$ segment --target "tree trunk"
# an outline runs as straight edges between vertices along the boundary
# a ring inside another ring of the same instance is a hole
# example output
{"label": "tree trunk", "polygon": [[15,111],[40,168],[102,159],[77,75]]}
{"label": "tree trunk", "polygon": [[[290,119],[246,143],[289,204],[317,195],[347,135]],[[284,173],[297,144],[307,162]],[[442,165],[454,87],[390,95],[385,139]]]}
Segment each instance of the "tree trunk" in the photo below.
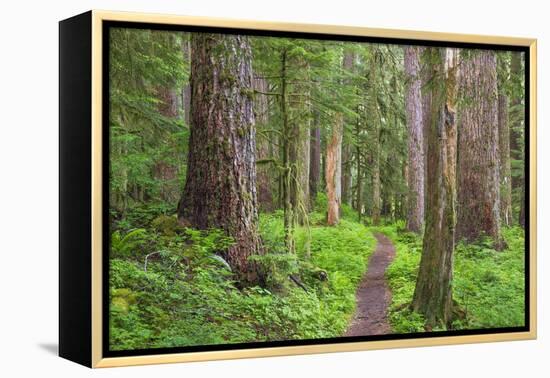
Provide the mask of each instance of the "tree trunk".
{"label": "tree trunk", "polygon": [[[184,120],[186,125],[190,125],[190,119],[191,97],[191,88],[189,83],[182,88],[181,97],[182,95],[182,107]],[[191,51],[190,42],[188,38],[184,38],[182,42],[182,50],[183,58],[185,62],[191,62]]]}
{"label": "tree trunk", "polygon": [[[163,201],[175,204],[178,200],[181,194],[181,190],[175,182],[178,175],[178,165],[169,162],[169,157],[165,156],[157,159],[154,164],[152,171],[154,180],[159,181],[160,197]],[[158,86],[156,89],[156,96],[159,101],[157,107],[160,114],[167,118],[177,119],[178,115],[178,97],[176,89],[169,86]]]}
{"label": "tree trunk", "polygon": [[380,222],[381,208],[381,192],[380,169],[380,129],[377,99],[377,87],[376,83],[377,79],[377,74],[376,70],[378,62],[376,58],[377,51],[370,63],[370,77],[369,81],[370,87],[370,99],[368,105],[368,117],[370,117],[371,126],[373,138],[372,165],[372,221],[374,225],[378,225]]}
{"label": "tree trunk", "polygon": [[[356,209],[358,213],[358,220],[361,224],[363,213],[363,175],[361,153],[361,147],[360,143],[361,137],[361,117],[358,117],[356,121],[355,133],[357,138],[356,153],[356,164],[357,168],[356,185]],[[357,113],[360,114],[359,107]]]}
{"label": "tree trunk", "polygon": [[432,76],[435,82],[430,88],[432,101],[429,116],[425,118],[429,121],[428,140],[430,147],[428,151],[426,185],[426,216],[422,255],[412,305],[413,309],[424,316],[428,331],[440,324],[449,326],[451,322],[452,308],[452,277],[455,236],[456,157],[457,138],[456,111],[457,50],[429,47],[427,52],[430,56]]}
{"label": "tree trunk", "polygon": [[375,131],[375,136],[376,140],[373,153],[372,178],[373,197],[372,200],[372,221],[374,225],[380,225],[381,209],[381,193],[380,170],[380,154],[379,135],[379,131],[378,126]]}
{"label": "tree trunk", "polygon": [[[304,224],[308,217],[309,205],[310,148],[310,134],[311,130],[310,121],[311,119],[309,105],[309,89],[307,85],[299,84],[293,86],[293,94],[295,98],[292,102],[292,123],[290,127],[291,134],[289,139],[290,147],[291,189],[291,204],[293,208],[293,212],[296,224]],[[308,81],[308,72],[307,63],[301,60],[296,63],[302,66],[306,66],[305,70],[306,72],[304,81]]]}
{"label": "tree trunk", "polygon": [[[524,150],[521,141],[523,137],[521,130],[523,129],[524,121],[524,108],[522,102],[523,93],[516,90],[510,100],[510,140],[510,155],[511,159],[517,162],[524,161]],[[524,227],[525,222],[524,215],[525,211],[524,190],[524,172],[512,176],[512,191],[515,193],[520,192],[520,202],[519,211],[517,215],[518,223]],[[518,52],[512,52],[510,71],[511,81],[519,88],[523,82],[522,57],[522,53]]]}
{"label": "tree trunk", "polygon": [[332,226],[338,224],[340,219],[341,187],[341,148],[343,128],[343,115],[339,112],[335,118],[330,138],[327,144],[326,153],[326,179],[328,206],[327,224]]}
{"label": "tree trunk", "polygon": [[500,168],[500,190],[501,200],[500,205],[501,215],[501,219],[504,225],[509,226],[512,224],[512,195],[511,172],[510,149],[510,133],[508,115],[509,102],[506,94],[500,93],[498,100],[498,116],[499,138]]}
{"label": "tree trunk", "polygon": [[321,131],[318,123],[318,119],[319,115],[315,113],[314,118],[314,126],[311,131],[310,154],[310,173],[309,178],[310,200],[310,206],[312,209],[315,205],[315,202],[320,182],[321,158]]}
{"label": "tree trunk", "polygon": [[342,153],[342,184],[341,182],[342,190],[342,202],[350,206],[351,206],[352,195],[351,190],[352,192],[352,145],[348,142],[343,142]]}
{"label": "tree trunk", "polygon": [[[333,124],[330,138],[327,144],[325,175],[327,190],[328,207],[327,222],[328,225],[335,225],[339,223],[340,217],[340,207],[342,198],[342,143],[344,127],[344,113],[338,112],[335,116],[334,124]],[[353,53],[347,50],[344,54],[343,65],[342,67],[344,71],[350,71],[353,66]]]}
{"label": "tree trunk", "polygon": [[178,115],[178,101],[177,96],[176,89],[162,86],[158,86],[156,90],[159,102],[157,106],[159,111],[163,116],[171,118],[176,118]]}
{"label": "tree trunk", "polygon": [[256,266],[247,259],[252,255],[260,253],[260,238],[258,234],[255,153],[255,128],[252,95],[252,56],[248,38],[236,35],[224,36],[218,34],[196,33],[191,38],[192,57],[191,68],[191,127],[186,185],[178,209],[178,217],[181,224],[203,230],[219,227],[234,239],[234,244],[221,253],[241,282],[246,283],[254,282],[258,279]]}
{"label": "tree trunk", "polygon": [[[269,212],[274,210],[271,179],[272,165],[268,163],[263,164],[257,164],[257,185],[258,201],[260,209]],[[269,118],[268,114],[269,108],[267,96],[262,94],[257,94],[254,101],[256,118],[255,116],[256,123],[259,130],[260,125],[264,127],[268,122]],[[256,140],[256,155],[258,161],[265,160],[272,158],[269,138],[258,133]],[[268,93],[268,84],[266,80],[262,78],[254,78],[253,85],[254,89],[263,93]]]}
{"label": "tree trunk", "polygon": [[[424,161],[424,178],[426,183],[427,175],[427,159],[429,147],[428,142],[428,136],[430,125],[432,101],[432,92],[430,86],[430,78],[433,73],[430,66],[428,50],[425,48],[421,48],[421,61],[422,65],[421,72],[422,85],[421,89],[422,103],[422,117]],[[427,201],[426,187],[424,192],[424,205]]]}
{"label": "tree trunk", "polygon": [[459,118],[458,159],[458,199],[457,240],[464,239],[469,242],[475,241],[483,235],[493,237],[495,249],[502,249],[503,243],[500,232],[500,191],[498,121],[498,104],[496,58],[495,52],[485,50],[477,52],[462,62],[459,79],[462,93],[464,99]]}
{"label": "tree trunk", "polygon": [[282,142],[280,146],[282,155],[281,190],[281,197],[284,216],[283,217],[285,240],[285,244],[286,248],[289,253],[295,253],[295,242],[294,238],[295,220],[294,209],[292,205],[291,182],[292,182],[291,153],[291,129],[289,123],[287,100],[287,64],[287,51],[283,50],[280,57],[281,61],[281,70],[280,74],[281,80],[280,94],[279,98],[280,102],[280,111],[282,118]]}
{"label": "tree trunk", "polygon": [[406,77],[406,119],[408,130],[408,162],[407,166],[408,174],[407,178],[408,188],[408,205],[407,226],[408,230],[417,233],[421,233],[424,219],[424,141],[423,124],[420,63],[420,51],[418,47],[409,46],[405,48],[404,55],[404,61]]}
{"label": "tree trunk", "polygon": [[[343,137],[342,144],[342,162],[341,160],[342,168],[341,184],[342,192],[342,202],[350,206],[352,201],[352,159],[353,155],[352,150],[352,145],[350,140]],[[344,55],[343,67],[345,71],[352,72],[355,58],[355,53],[351,51],[346,51]],[[350,117],[344,117],[344,121],[348,124],[354,119]],[[343,81],[345,85],[350,85],[350,80],[345,78]]]}

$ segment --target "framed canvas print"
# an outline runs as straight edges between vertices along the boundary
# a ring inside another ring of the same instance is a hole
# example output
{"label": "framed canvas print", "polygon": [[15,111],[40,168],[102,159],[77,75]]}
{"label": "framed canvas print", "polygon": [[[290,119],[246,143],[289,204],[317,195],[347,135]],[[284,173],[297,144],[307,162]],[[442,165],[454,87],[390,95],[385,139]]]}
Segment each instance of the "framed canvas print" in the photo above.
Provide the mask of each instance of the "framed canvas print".
{"label": "framed canvas print", "polygon": [[60,22],[60,356],[90,367],[99,367],[526,339],[536,338],[536,40],[322,25],[275,23],[161,15],[92,11]]}

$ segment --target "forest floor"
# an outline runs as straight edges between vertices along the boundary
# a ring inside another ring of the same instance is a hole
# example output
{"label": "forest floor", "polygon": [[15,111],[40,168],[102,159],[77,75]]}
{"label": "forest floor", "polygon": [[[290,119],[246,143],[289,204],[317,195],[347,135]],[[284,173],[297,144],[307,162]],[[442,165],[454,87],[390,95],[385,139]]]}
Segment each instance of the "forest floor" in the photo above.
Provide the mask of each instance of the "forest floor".
{"label": "forest floor", "polygon": [[388,318],[388,308],[391,302],[391,292],[385,277],[385,273],[387,268],[395,257],[395,248],[390,239],[382,234],[378,233],[375,235],[378,242],[375,251],[371,256],[368,263],[368,269],[361,282],[356,293],[357,303],[356,312],[352,321],[346,332],[345,336],[361,336],[386,334],[391,333],[391,327]]}

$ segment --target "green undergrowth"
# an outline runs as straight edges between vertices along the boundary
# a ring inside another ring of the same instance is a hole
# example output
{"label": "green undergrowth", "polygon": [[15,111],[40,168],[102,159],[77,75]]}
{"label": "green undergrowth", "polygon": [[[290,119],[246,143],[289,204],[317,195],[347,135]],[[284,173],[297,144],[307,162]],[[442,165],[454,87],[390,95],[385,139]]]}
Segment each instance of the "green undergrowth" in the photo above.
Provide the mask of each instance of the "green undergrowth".
{"label": "green undergrowth", "polygon": [[282,212],[260,215],[260,231],[267,254],[254,258],[267,274],[264,285],[238,289],[231,272],[216,253],[227,247],[232,241],[216,230],[205,232],[178,227],[174,216],[162,215],[152,219],[148,224],[141,223],[136,228],[126,222],[112,233],[112,247],[110,259],[110,348],[117,350],[281,340],[338,337],[344,332],[355,308],[355,291],[366,269],[367,259],[377,243],[366,227],[345,216],[337,227],[327,227],[321,212],[312,213],[309,227],[298,227],[296,231],[296,255],[289,255],[284,248]]}
{"label": "green undergrowth", "polygon": [[[524,326],[524,233],[520,227],[510,227],[502,230],[508,248],[499,252],[494,250],[492,241],[488,238],[474,244],[459,243],[455,250],[453,276],[453,298],[455,302],[453,329],[481,329]],[[392,295],[392,299],[389,312],[390,322],[395,333],[424,332],[424,321],[421,315],[411,311],[409,305],[412,300],[422,249],[422,239],[414,234],[403,231],[403,224],[381,230],[391,238],[396,247],[396,256],[386,273]]]}

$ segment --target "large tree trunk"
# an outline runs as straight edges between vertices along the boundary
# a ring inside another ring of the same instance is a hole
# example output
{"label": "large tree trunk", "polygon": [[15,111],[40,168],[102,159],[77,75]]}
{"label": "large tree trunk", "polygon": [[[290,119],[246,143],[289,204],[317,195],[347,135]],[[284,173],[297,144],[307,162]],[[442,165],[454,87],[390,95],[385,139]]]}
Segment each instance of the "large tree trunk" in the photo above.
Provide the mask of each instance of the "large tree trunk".
{"label": "large tree trunk", "polygon": [[[270,178],[272,171],[272,164],[265,162],[267,160],[272,159],[270,140],[264,135],[258,134],[256,140],[256,155],[258,161],[264,161],[264,163],[257,165],[257,185],[258,201],[260,209],[268,212],[274,210],[274,205],[272,191],[272,182]],[[266,95],[262,94],[268,92],[268,84],[266,80],[262,78],[254,78],[253,85],[255,90],[262,92],[256,94],[254,103],[256,116],[255,118],[258,130],[268,124],[269,117],[268,113],[269,111],[268,99]]]}
{"label": "large tree trunk", "polygon": [[376,58],[378,52],[374,51],[374,58],[370,62],[370,75],[369,80],[370,90],[368,106],[368,115],[371,126],[370,128],[372,132],[373,140],[372,163],[371,167],[372,175],[372,221],[374,225],[378,225],[380,222],[381,210],[381,191],[380,168],[380,127],[377,98],[377,65],[379,62]]}
{"label": "large tree trunk", "polygon": [[424,141],[423,124],[420,63],[420,48],[410,46],[405,48],[404,55],[404,61],[406,77],[406,118],[408,130],[408,162],[407,166],[408,174],[407,180],[408,184],[408,204],[407,227],[409,231],[421,233],[424,219]]}
{"label": "large tree trunk", "polygon": [[310,154],[310,173],[309,178],[310,200],[310,207],[313,208],[315,204],[315,202],[319,188],[320,183],[321,163],[321,130],[318,123],[318,119],[319,115],[315,113],[314,118],[314,126],[311,131]]}
{"label": "large tree trunk", "polygon": [[341,189],[341,148],[343,128],[343,115],[339,112],[335,118],[330,137],[327,144],[326,153],[326,179],[328,206],[327,221],[327,225],[335,225],[339,223],[340,217]]}
{"label": "large tree trunk", "polygon": [[252,91],[252,57],[248,38],[241,36],[224,36],[217,34],[195,33],[191,40],[192,55],[191,70],[191,127],[186,185],[178,209],[178,217],[181,224],[200,229],[221,228],[234,240],[234,244],[221,253],[242,282],[255,282],[258,277],[254,264],[248,261],[249,256],[260,253],[260,241],[257,225],[257,206],[255,152],[255,128],[252,97],[248,94]]}
{"label": "large tree trunk", "polygon": [[[341,182],[342,194],[342,202],[350,206],[352,205],[352,161],[353,155],[352,148],[352,144],[349,139],[343,138],[342,143],[342,162],[341,160],[342,168]],[[352,72],[353,70],[355,55],[352,51],[346,51],[344,55],[343,67],[345,71]],[[345,117],[344,119],[347,125],[355,120],[351,117]],[[344,79],[344,85],[350,85],[350,79]]]}
{"label": "large tree trunk", "polygon": [[451,287],[455,238],[456,155],[457,138],[456,117],[456,88],[458,51],[454,49],[428,48],[432,66],[432,76],[435,84],[430,87],[432,103],[429,116],[428,142],[430,146],[428,152],[426,184],[426,220],[422,255],[412,304],[413,309],[424,316],[428,331],[440,324],[449,326],[451,322],[452,308],[452,291]]}
{"label": "large tree trunk", "polygon": [[[328,207],[327,220],[327,225],[335,225],[339,223],[340,217],[340,207],[342,198],[342,143],[344,127],[344,114],[339,112],[335,116],[334,122],[326,149],[326,158],[325,175],[327,190]],[[344,54],[343,65],[342,67],[344,71],[350,71],[353,66],[353,53],[347,50]]]}
{"label": "large tree trunk", "polygon": [[500,250],[503,246],[500,231],[500,191],[498,121],[498,105],[496,55],[494,51],[483,50],[475,52],[469,57],[464,60],[461,66],[460,85],[464,100],[459,119],[458,157],[458,201],[457,238],[472,242],[478,239],[484,234],[494,239],[495,247]]}

